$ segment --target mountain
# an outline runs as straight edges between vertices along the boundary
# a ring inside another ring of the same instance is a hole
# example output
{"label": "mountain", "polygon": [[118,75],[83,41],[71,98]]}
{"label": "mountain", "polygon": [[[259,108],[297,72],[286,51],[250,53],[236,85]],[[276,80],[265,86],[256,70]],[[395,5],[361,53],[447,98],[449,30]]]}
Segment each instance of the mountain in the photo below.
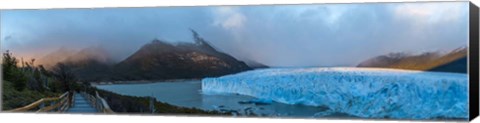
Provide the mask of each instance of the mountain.
{"label": "mountain", "polygon": [[360,63],[357,67],[370,67],[393,68],[401,69],[418,70],[435,71],[444,72],[448,72],[467,73],[467,53],[468,47],[461,47],[449,52],[444,54],[436,52],[428,52],[418,55],[413,55],[405,53],[392,53],[385,55],[378,56],[367,60]]}
{"label": "mountain", "polygon": [[64,61],[67,62],[78,62],[76,63],[82,62],[86,62],[92,60],[98,62],[106,63],[110,63],[114,62],[112,60],[105,49],[101,47],[97,46],[98,47],[91,47],[85,48],[74,54],[67,57]]}
{"label": "mountain", "polygon": [[440,61],[438,62],[445,63],[440,65],[439,65],[428,70],[433,71],[445,71],[463,73],[467,73],[468,67],[467,62],[468,64],[467,56],[468,48],[464,47],[466,48],[461,48],[457,49],[446,55],[442,57]]}
{"label": "mountain", "polygon": [[269,66],[262,63],[250,60],[247,65],[252,68],[255,69],[260,69],[269,68]]}
{"label": "mountain", "polygon": [[138,49],[137,51],[122,61],[118,62],[114,62],[103,48],[99,47],[92,47],[83,49],[78,52],[63,54],[56,52],[49,56],[48,58],[58,57],[58,61],[67,64],[77,76],[80,81],[88,82],[95,81],[137,80],[155,80],[178,79],[188,79],[221,76],[240,72],[253,69],[245,63],[236,59],[229,55],[219,51],[202,38],[194,31],[192,30],[195,43],[170,43],[156,39]]}
{"label": "mountain", "polygon": [[50,53],[36,60],[36,64],[42,65],[46,68],[48,69],[55,65],[56,63],[65,61],[67,57],[69,57],[75,54],[76,52],[76,51],[68,49],[64,47],[62,47],[57,50]]}
{"label": "mountain", "polygon": [[148,80],[171,79],[176,79],[199,78],[218,76],[235,73],[252,69],[243,62],[236,59],[224,53],[218,51],[207,42],[198,36],[196,32],[193,31],[195,43],[189,43],[173,44],[156,39],[140,48],[139,50],[123,61],[116,65],[114,69],[116,76],[121,78],[114,78],[120,80]]}
{"label": "mountain", "polygon": [[65,48],[61,48],[53,52],[46,55],[38,60],[37,64],[42,65],[47,69],[51,69],[58,63],[63,63],[72,69],[72,71],[76,74],[78,78],[83,81],[104,80],[108,80],[110,73],[111,68],[114,64],[110,57],[104,48],[96,46],[98,47],[90,47],[79,50],[81,51],[76,51]]}
{"label": "mountain", "polygon": [[112,66],[115,64],[104,48],[100,47],[90,47],[83,49],[76,53],[66,58],[63,62],[67,64],[81,81],[102,81],[109,80],[111,73]]}

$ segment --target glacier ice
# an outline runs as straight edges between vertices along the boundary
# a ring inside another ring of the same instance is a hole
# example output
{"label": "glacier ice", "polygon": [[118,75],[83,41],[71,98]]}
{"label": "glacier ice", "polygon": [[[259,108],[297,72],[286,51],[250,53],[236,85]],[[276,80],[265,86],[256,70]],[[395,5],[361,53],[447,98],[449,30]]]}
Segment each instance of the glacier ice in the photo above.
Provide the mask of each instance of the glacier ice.
{"label": "glacier ice", "polygon": [[468,118],[468,75],[459,73],[430,72],[405,70],[372,68],[352,68],[333,67],[329,68],[276,68],[260,69],[214,78],[208,78],[202,79],[202,92],[210,94],[227,93],[232,93],[252,96],[260,99],[271,100],[282,103],[291,104],[300,104],[314,106],[326,106],[330,108],[330,112],[340,112],[355,116],[367,118],[422,119],[451,118],[460,118],[464,119]]}

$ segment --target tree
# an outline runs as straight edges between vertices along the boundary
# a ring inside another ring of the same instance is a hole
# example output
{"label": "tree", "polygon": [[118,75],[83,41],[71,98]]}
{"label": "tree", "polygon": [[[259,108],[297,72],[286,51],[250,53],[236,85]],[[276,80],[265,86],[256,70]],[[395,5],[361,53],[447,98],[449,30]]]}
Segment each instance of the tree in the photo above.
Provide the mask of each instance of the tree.
{"label": "tree", "polygon": [[19,69],[15,69],[12,71],[11,72],[13,76],[13,78],[7,81],[13,82],[13,85],[16,90],[21,91],[26,88],[26,83],[28,80],[28,78],[26,77],[24,72]]}
{"label": "tree", "polygon": [[44,83],[45,83],[43,79],[43,76],[39,70],[40,69],[34,69],[33,72],[33,80],[29,80],[32,81],[31,85],[29,86],[33,89],[39,91],[43,91],[44,89]]}
{"label": "tree", "polygon": [[69,66],[63,63],[58,63],[53,67],[52,71],[52,75],[53,74],[57,81],[61,82],[63,86],[63,90],[66,91],[70,91],[71,89],[71,87],[76,80],[77,79],[75,75]]}
{"label": "tree", "polygon": [[18,61],[15,57],[13,57],[12,53],[7,50],[4,54],[3,52],[2,68],[3,80],[6,80],[12,82],[15,89],[19,91],[23,90],[25,88],[27,79],[24,73],[21,69],[19,69],[17,65]]}
{"label": "tree", "polygon": [[2,66],[3,70],[2,75],[3,73],[3,79],[8,80],[12,80],[13,77],[14,79],[13,71],[18,68],[17,67],[16,65],[18,62],[18,61],[14,56],[13,58],[12,53],[8,52],[10,51],[8,49],[4,54],[3,52],[3,57]]}
{"label": "tree", "polygon": [[38,69],[39,69],[42,74],[48,77],[51,77],[51,73],[45,69],[46,68],[42,65],[39,65]]}

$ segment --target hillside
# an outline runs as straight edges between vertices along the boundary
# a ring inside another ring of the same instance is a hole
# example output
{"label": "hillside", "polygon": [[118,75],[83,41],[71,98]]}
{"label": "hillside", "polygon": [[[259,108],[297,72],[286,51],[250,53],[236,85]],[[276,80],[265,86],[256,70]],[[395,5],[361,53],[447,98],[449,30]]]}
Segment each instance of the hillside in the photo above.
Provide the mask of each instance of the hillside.
{"label": "hillside", "polygon": [[56,50],[54,51],[38,59],[37,59],[36,63],[40,65],[42,65],[46,68],[50,68],[54,66],[56,63],[65,61],[67,58],[68,57],[73,55],[77,52],[73,50],[71,50],[63,47]]}
{"label": "hillside", "polygon": [[139,50],[129,57],[115,66],[114,71],[116,76],[115,80],[129,80],[148,79],[146,80],[155,79],[175,79],[198,78],[218,76],[235,73],[251,69],[243,62],[239,61],[228,55],[218,51],[201,38],[193,30],[195,43],[172,44],[156,39],[140,48]]}
{"label": "hillside", "polygon": [[177,79],[187,79],[220,76],[252,69],[244,63],[227,54],[218,51],[211,45],[192,30],[195,43],[181,43],[175,44],[155,39],[141,47],[134,53],[123,61],[117,62],[112,61],[110,57],[102,47],[94,47],[86,48],[77,52],[68,52],[60,53],[67,50],[62,48],[58,52],[54,52],[42,59],[50,59],[54,58],[57,60],[51,60],[47,63],[52,66],[59,62],[64,63],[71,68],[79,80],[88,82],[95,81],[137,80],[154,80]]}
{"label": "hillside", "polygon": [[391,53],[387,55],[378,56],[367,60],[361,63],[356,67],[372,67],[391,68],[417,70],[437,71],[444,72],[448,72],[467,73],[467,52],[468,48],[463,47],[454,50],[448,53],[443,54],[435,52],[429,52],[418,55],[411,55],[404,53]]}

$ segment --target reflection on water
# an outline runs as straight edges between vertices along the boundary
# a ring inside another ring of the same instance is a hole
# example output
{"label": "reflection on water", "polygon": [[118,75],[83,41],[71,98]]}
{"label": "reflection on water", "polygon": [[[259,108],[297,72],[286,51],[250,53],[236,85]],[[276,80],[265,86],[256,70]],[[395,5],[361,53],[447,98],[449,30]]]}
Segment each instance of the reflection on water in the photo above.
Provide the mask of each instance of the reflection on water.
{"label": "reflection on water", "polygon": [[186,107],[193,107],[208,110],[220,110],[218,109],[235,110],[241,112],[245,112],[245,110],[250,110],[258,114],[272,116],[295,117],[303,117],[301,118],[311,117],[320,112],[324,112],[327,108],[298,105],[291,105],[274,102],[270,104],[264,104],[260,105],[240,103],[241,102],[256,100],[256,98],[248,96],[233,94],[216,94],[214,95],[201,93],[201,81],[186,81],[184,82],[164,82],[141,84],[125,84],[103,85],[97,85],[98,88],[106,90],[125,95],[136,96],[153,96],[159,101],[168,103],[174,105]]}

